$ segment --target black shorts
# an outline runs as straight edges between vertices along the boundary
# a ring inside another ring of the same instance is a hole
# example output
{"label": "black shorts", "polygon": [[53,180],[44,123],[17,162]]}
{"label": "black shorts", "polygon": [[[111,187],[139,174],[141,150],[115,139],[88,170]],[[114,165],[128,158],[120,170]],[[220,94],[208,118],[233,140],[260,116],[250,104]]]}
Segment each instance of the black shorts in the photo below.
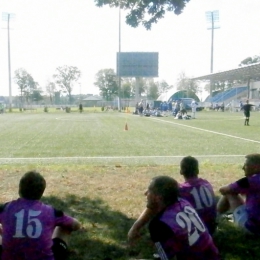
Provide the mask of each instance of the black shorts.
{"label": "black shorts", "polygon": [[53,244],[52,249],[54,256],[55,260],[63,260],[67,259],[68,253],[68,247],[67,245],[62,239],[58,238],[54,238],[53,240]]}
{"label": "black shorts", "polygon": [[244,112],[245,117],[250,117],[250,112]]}
{"label": "black shorts", "polygon": [[[53,240],[53,244],[52,249],[54,256],[55,260],[63,260],[67,259],[68,253],[68,249],[67,245],[62,239],[58,238],[54,238]],[[1,260],[2,249],[2,245],[0,245],[0,260]]]}

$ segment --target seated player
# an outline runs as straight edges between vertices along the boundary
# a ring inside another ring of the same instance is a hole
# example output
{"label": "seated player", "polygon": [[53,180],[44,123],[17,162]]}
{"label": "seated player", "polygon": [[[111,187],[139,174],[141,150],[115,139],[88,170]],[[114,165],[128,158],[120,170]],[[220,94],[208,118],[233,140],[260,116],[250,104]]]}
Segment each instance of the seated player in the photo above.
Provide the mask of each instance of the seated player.
{"label": "seated player", "polygon": [[180,191],[180,197],[189,201],[196,210],[198,214],[211,234],[213,234],[216,228],[216,218],[217,214],[216,207],[216,199],[212,185],[206,180],[198,177],[199,171],[199,163],[197,159],[191,156],[188,156],[183,158],[180,164],[180,174],[184,176],[185,182],[179,185]]}
{"label": "seated player", "polygon": [[178,197],[179,189],[177,181],[170,177],[166,176],[160,176],[153,178],[145,194],[147,198],[147,208],[149,208],[156,213],[149,224],[149,230],[151,238],[154,243],[160,257],[160,259],[166,260],[170,259],[185,260],[216,260],[220,259],[218,250],[214,244],[212,238],[195,210],[189,202]]}
{"label": "seated player", "polygon": [[24,174],[19,183],[19,198],[0,206],[0,223],[2,226],[2,235],[1,260],[57,260],[66,259],[67,253],[67,245],[69,234],[73,231],[80,229],[80,224],[76,219],[66,215],[61,211],[57,210],[51,206],[43,203],[40,200],[46,187],[46,181],[40,174],[34,171],[31,171]]}
{"label": "seated player", "polygon": [[[197,210],[198,214],[211,234],[215,231],[216,227],[216,200],[214,192],[212,186],[208,181],[198,177],[199,171],[199,164],[197,159],[190,156],[188,156],[183,158],[180,164],[180,174],[184,176],[185,182],[179,185],[179,191],[180,197],[185,199],[189,201],[193,207]],[[128,239],[131,245],[140,237],[140,231],[150,220],[154,216],[154,212],[150,209],[146,208],[136,221],[131,228],[128,233]]]}
{"label": "seated player", "polygon": [[243,168],[245,175],[246,176],[228,185],[221,187],[219,191],[223,195],[220,199],[217,205],[217,209],[220,214],[229,211],[233,212],[234,222],[246,232],[246,233],[260,235],[260,154],[250,154],[244,157],[246,158]]}

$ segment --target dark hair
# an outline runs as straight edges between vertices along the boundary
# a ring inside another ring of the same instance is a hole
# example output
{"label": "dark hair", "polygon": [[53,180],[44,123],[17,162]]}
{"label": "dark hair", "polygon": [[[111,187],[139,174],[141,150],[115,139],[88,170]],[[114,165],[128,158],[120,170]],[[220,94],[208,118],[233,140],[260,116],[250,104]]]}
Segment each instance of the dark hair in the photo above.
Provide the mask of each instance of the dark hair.
{"label": "dark hair", "polygon": [[20,178],[19,189],[19,193],[20,197],[30,200],[39,200],[41,197],[46,187],[46,182],[42,175],[35,171],[30,171],[26,173],[25,173],[21,179]]}
{"label": "dark hair", "polygon": [[187,156],[182,159],[180,163],[180,173],[185,177],[189,178],[190,177],[196,177],[199,173],[199,164],[198,160],[194,157],[190,156]]}
{"label": "dark hair", "polygon": [[169,205],[174,203],[177,201],[179,193],[179,187],[178,182],[174,179],[168,176],[158,176],[153,178],[151,184],[150,183],[150,188],[152,191],[154,193],[158,195],[162,196],[163,202],[164,200],[165,205]]}
{"label": "dark hair", "polygon": [[260,154],[256,153],[252,154],[249,154],[244,157],[249,161],[247,162],[253,165],[259,165],[260,167]]}

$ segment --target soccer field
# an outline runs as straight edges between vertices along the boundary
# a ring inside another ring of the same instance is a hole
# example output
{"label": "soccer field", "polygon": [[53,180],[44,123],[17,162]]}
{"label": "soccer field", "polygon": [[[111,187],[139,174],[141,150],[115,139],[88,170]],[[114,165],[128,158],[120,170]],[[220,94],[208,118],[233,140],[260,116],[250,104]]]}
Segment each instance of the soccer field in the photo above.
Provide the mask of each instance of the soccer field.
{"label": "soccer field", "polygon": [[[1,195],[0,202],[4,203],[17,197],[18,184],[21,177],[28,170],[37,170],[44,176],[47,182],[47,187],[42,200],[79,219],[82,225],[81,231],[73,233],[70,243],[71,252],[69,260],[103,260],[109,257],[114,260],[129,260],[152,257],[153,249],[140,242],[139,255],[132,258],[127,244],[127,232],[146,204],[144,193],[150,180],[155,176],[162,175],[168,175],[174,177],[177,181],[182,182],[183,178],[179,173],[179,162],[184,156],[191,155],[197,157],[200,163],[200,176],[209,180],[212,184],[217,196],[220,187],[242,177],[244,173],[241,169],[246,154],[260,152],[260,112],[252,112],[250,126],[244,126],[243,113],[215,112],[203,111],[197,113],[197,120],[175,120],[173,116],[163,117],[142,117],[126,113],[112,112],[85,112],[81,114],[75,112],[71,113],[59,112],[47,113],[39,112],[7,113],[0,116],[0,135],[1,139],[0,162]],[[258,241],[253,238],[245,243],[243,234],[235,229],[230,222],[226,221],[219,224],[219,230],[214,238],[224,260],[240,260],[244,259],[253,260],[260,258]],[[128,130],[124,130],[127,123]]]}
{"label": "soccer field", "polygon": [[244,126],[243,112],[223,112],[203,111],[197,113],[197,120],[175,120],[173,116],[163,117],[142,117],[128,113],[111,112],[81,113],[67,113],[63,112],[49,113],[38,112],[7,113],[0,116],[0,136],[1,140],[0,163],[44,163],[55,163],[74,162],[94,165],[107,164],[141,165],[176,164],[183,156],[192,155],[198,158],[201,162],[224,163],[236,163],[241,161],[245,154],[256,152],[260,152],[260,112],[251,112],[250,126]]}

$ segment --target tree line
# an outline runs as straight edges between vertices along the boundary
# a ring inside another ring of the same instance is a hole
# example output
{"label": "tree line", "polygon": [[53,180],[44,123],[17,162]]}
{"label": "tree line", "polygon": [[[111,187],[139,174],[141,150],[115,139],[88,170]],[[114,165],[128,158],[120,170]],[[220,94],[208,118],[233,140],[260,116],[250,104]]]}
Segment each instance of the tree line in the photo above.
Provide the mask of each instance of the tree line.
{"label": "tree line", "polygon": [[[128,99],[134,98],[136,95],[136,88],[135,87],[137,83],[135,78],[122,78],[120,86],[119,85],[119,81],[114,70],[110,68],[99,70],[96,75],[94,85],[99,89],[99,93],[105,101],[110,101],[117,97]],[[51,81],[48,81],[45,86],[47,95],[50,99],[50,103],[53,104],[56,96],[60,97],[60,93],[67,93],[70,105],[72,102],[72,90],[77,83],[81,76],[81,72],[76,66],[63,66],[57,67]],[[44,99],[42,95],[44,91],[34,79],[31,74],[21,67],[14,72],[14,81],[18,86],[20,99],[20,103],[22,106],[25,102],[28,104],[34,102],[38,102]],[[157,81],[153,78],[138,78],[139,91],[138,96],[144,96],[148,99],[152,100],[156,100],[161,94],[166,92],[173,88],[173,86],[168,84],[165,80]],[[184,73],[186,72],[181,72],[177,80],[176,87],[177,90],[184,90],[187,92],[187,96],[194,97],[194,94],[199,94],[202,90],[197,82],[193,80]],[[234,84],[245,83],[243,79],[239,80],[223,81],[214,82],[212,88],[213,92],[222,91],[232,88]],[[239,66],[241,67],[260,62],[260,56],[256,55],[252,57],[248,57],[240,62]],[[209,84],[203,89],[209,92]]]}
{"label": "tree line", "polygon": [[[81,72],[76,66],[66,66],[58,67],[53,75],[52,79],[47,82],[45,86],[45,92],[39,85],[32,75],[23,68],[15,70],[14,82],[17,84],[19,92],[20,105],[42,101],[44,92],[49,98],[51,104],[55,103],[54,101],[63,93],[67,96],[70,104],[72,104],[73,100],[72,92],[74,87],[78,82],[81,76]],[[121,78],[121,83],[119,87],[119,80],[114,70],[110,68],[107,69],[101,69],[96,73],[94,85],[99,89],[99,94],[107,101],[111,101],[118,97],[128,99],[134,98],[136,95],[136,90],[137,78]],[[144,96],[148,99],[155,100],[163,93],[165,93],[174,87],[168,84],[165,80],[157,81],[153,78],[138,78],[139,91],[138,96]],[[196,82],[191,80],[182,72],[179,76],[177,87],[178,90],[186,90],[190,93],[198,93],[200,90]]]}
{"label": "tree line", "polygon": [[[46,92],[50,99],[50,101],[53,105],[53,100],[55,96],[60,96],[60,92],[66,92],[69,98],[69,102],[71,103],[72,97],[72,91],[75,84],[81,76],[81,71],[77,67],[73,66],[65,66],[61,67],[57,67],[55,72],[53,75],[53,80],[47,82],[46,86]],[[20,68],[14,71],[14,81],[18,86],[19,91],[20,95],[20,107],[26,102],[28,104],[34,102],[40,102],[43,98],[42,94],[43,90],[39,85],[37,81],[35,81],[31,74],[27,72],[24,68]]]}

